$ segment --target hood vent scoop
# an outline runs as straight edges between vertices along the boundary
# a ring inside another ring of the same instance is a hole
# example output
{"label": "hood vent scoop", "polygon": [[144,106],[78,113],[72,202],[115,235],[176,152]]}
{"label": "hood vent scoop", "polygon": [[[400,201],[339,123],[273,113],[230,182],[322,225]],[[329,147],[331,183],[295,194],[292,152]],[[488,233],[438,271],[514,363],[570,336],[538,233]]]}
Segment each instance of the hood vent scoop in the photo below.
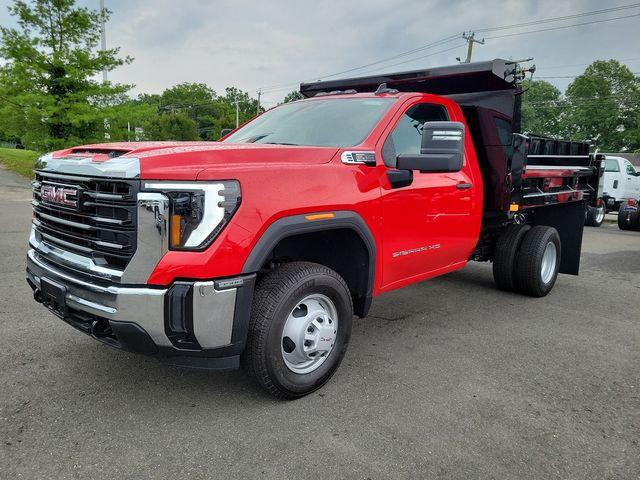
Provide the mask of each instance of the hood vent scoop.
{"label": "hood vent scoop", "polygon": [[70,154],[75,155],[88,155],[105,156],[108,158],[116,158],[121,156],[129,152],[130,150],[115,149],[95,148],[75,148],[71,150]]}

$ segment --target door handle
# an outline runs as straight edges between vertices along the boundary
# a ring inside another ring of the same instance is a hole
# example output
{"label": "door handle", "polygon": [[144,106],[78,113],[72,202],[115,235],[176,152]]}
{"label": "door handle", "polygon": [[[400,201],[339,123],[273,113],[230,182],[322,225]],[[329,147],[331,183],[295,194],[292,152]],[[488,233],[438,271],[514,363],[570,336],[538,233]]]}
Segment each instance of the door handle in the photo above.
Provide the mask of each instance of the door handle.
{"label": "door handle", "polygon": [[456,188],[460,190],[462,190],[471,189],[473,185],[470,183],[461,182],[461,183],[456,184]]}

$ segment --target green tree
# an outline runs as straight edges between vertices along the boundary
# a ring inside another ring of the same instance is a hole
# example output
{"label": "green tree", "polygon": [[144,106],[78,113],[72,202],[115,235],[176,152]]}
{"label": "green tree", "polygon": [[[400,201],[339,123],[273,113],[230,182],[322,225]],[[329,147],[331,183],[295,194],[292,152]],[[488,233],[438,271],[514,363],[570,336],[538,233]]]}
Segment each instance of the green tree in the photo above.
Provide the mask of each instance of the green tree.
{"label": "green tree", "polygon": [[257,100],[250,97],[249,93],[234,87],[226,87],[224,97],[220,97],[220,100],[233,107],[233,124],[228,124],[223,128],[235,128],[235,103],[238,102],[239,108],[239,120],[240,124],[244,123],[254,117],[259,113],[264,112],[263,108],[258,108],[258,104]]}
{"label": "green tree", "polygon": [[183,83],[165,90],[160,96],[160,103],[159,108],[160,112],[171,112],[180,111],[185,113],[196,123],[198,130],[200,139],[208,139],[208,133],[217,122],[222,115],[217,101],[216,92],[203,83]]}
{"label": "green tree", "polygon": [[75,0],[15,0],[8,12],[18,20],[16,28],[0,27],[0,58],[4,59],[0,71],[0,123],[5,133],[21,137],[28,147],[43,150],[101,139],[104,126],[104,109],[115,105],[132,86],[100,82],[96,79],[103,70],[110,71],[132,60],[128,58],[119,58],[119,48],[98,51],[102,15],[109,17],[109,11],[100,12],[75,5]]}
{"label": "green tree", "polygon": [[561,120],[564,114],[563,110],[564,102],[562,98],[560,90],[548,82],[540,80],[532,81],[527,80],[523,82],[522,115],[522,131],[526,133],[547,136],[561,136],[563,127]]}
{"label": "green tree", "polygon": [[[123,94],[121,99],[113,105],[108,107],[103,110],[104,116],[109,120],[109,132],[111,141],[132,141],[136,140],[135,128],[139,127],[146,131],[149,123],[155,121],[159,114],[157,105],[152,102],[143,101],[132,99]],[[150,139],[145,136],[139,139]]]}
{"label": "green tree", "polygon": [[176,112],[157,115],[151,118],[145,125],[145,139],[150,140],[174,140],[178,141],[187,140],[199,140],[199,135],[197,123],[184,112]]}
{"label": "green tree", "polygon": [[568,102],[566,128],[571,137],[580,140],[592,140],[599,149],[605,151],[631,151],[640,149],[640,79],[630,71],[628,67],[615,60],[600,60],[593,63],[567,87],[566,96]]}
{"label": "green tree", "polygon": [[299,91],[295,90],[287,94],[284,98],[283,103],[286,103],[298,100],[305,98],[304,97]]}
{"label": "green tree", "polygon": [[[162,115],[180,112],[195,122],[199,138],[203,140],[217,140],[220,136],[220,132],[226,128],[235,128],[236,122],[236,100],[238,104],[239,122],[243,123],[257,114],[258,110],[257,100],[251,98],[248,93],[234,87],[226,88],[224,96],[217,95],[215,91],[203,83],[183,83],[165,90],[161,95],[140,95],[138,103],[156,107],[158,114]],[[150,140],[175,139],[175,137],[156,137],[164,132],[155,125],[151,125],[145,137]],[[149,119],[153,124],[157,119]]]}

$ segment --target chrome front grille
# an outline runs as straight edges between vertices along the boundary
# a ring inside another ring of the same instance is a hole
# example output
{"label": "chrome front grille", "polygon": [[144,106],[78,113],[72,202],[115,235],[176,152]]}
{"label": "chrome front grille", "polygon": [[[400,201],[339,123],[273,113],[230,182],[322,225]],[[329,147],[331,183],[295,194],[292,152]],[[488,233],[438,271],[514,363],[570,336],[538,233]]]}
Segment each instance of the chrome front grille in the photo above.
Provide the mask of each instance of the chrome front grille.
{"label": "chrome front grille", "polygon": [[137,233],[137,194],[139,187],[139,182],[135,180],[120,180],[105,178],[94,178],[56,174],[38,171],[33,182],[33,223],[41,241],[52,246],[91,258],[95,264],[120,270],[124,269],[135,253]]}

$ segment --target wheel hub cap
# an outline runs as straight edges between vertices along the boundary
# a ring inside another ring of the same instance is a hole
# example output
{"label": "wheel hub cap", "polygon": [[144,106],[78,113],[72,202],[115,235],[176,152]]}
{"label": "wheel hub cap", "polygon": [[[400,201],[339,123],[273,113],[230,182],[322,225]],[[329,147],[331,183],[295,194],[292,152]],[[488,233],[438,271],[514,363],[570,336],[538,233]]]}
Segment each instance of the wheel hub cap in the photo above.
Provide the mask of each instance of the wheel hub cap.
{"label": "wheel hub cap", "polygon": [[556,266],[557,256],[557,250],[556,246],[553,242],[549,242],[545,248],[542,261],[541,268],[541,277],[543,282],[547,284],[551,281],[554,275]]}
{"label": "wheel hub cap", "polygon": [[335,344],[338,326],[337,311],[332,301],[326,296],[319,294],[313,294],[300,301],[290,313],[285,324],[282,335],[281,349],[284,362],[291,371],[301,374],[309,373],[317,369],[326,359],[331,352]]}
{"label": "wheel hub cap", "polygon": [[605,214],[605,209],[604,205],[600,205],[602,206],[598,207],[596,218],[596,222],[599,223],[600,223],[604,220]]}

